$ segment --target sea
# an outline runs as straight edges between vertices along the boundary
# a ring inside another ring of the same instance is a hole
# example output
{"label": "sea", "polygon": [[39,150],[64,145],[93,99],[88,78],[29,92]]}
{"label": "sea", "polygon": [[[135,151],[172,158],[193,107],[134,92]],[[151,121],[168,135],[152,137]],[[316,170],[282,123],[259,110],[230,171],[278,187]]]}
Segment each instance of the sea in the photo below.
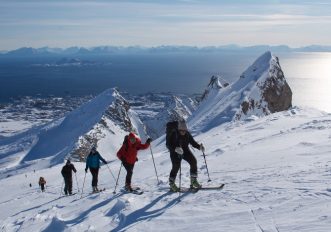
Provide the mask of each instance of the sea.
{"label": "sea", "polygon": [[[181,94],[201,94],[207,86],[212,75],[219,75],[231,83],[237,80],[243,71],[257,59],[263,53],[255,52],[230,52],[189,52],[126,54],[100,55],[86,55],[78,57],[53,56],[20,57],[0,56],[0,103],[5,103],[19,97],[28,96],[76,96],[95,95],[109,88],[117,87],[121,91],[133,94],[143,94],[153,92],[161,93],[166,92]],[[283,52],[274,54],[279,57],[280,64],[293,93],[293,106],[300,106],[316,108],[331,113],[331,53],[305,53]],[[78,63],[69,60],[73,58],[80,59]]]}

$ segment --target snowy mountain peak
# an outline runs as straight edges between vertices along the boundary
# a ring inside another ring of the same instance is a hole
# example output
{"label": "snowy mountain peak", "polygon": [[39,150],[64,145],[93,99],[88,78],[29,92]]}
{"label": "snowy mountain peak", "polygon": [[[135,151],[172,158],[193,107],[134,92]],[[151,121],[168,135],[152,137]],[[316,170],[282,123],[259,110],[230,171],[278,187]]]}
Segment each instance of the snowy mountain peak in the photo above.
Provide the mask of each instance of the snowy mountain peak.
{"label": "snowy mountain peak", "polygon": [[244,120],[254,116],[261,116],[289,109],[291,107],[292,93],[290,88],[286,81],[277,57],[272,55],[271,52],[266,52],[257,59],[251,66],[246,69],[237,81],[223,89],[207,94],[197,110],[190,119],[190,123],[193,129],[198,131],[208,130],[220,124],[234,120]]}
{"label": "snowy mountain peak", "polygon": [[229,83],[221,77],[217,75],[213,75],[211,78],[209,83],[201,98],[201,101],[205,100],[210,93],[215,92],[217,94],[218,91],[223,89],[228,86],[229,86]]}
{"label": "snowy mountain peak", "polygon": [[[6,175],[10,175],[11,171],[15,172],[15,169],[19,169],[23,172],[26,169],[38,169],[47,167],[62,163],[64,159],[70,156],[76,157],[77,159],[84,158],[89,151],[91,145],[97,145],[99,150],[107,159],[116,157],[109,157],[109,154],[114,154],[122,142],[125,135],[129,131],[135,131],[137,134],[144,133],[144,128],[135,113],[130,109],[129,105],[116,89],[108,89],[93,99],[74,110],[62,118],[53,121],[45,125],[33,128],[27,131],[1,141],[0,145],[12,148],[0,151],[1,161],[0,170],[6,170]],[[9,167],[13,167],[13,169],[5,169]]]}
{"label": "snowy mountain peak", "polygon": [[249,67],[244,71],[240,77],[242,79],[257,80],[262,74],[264,72],[268,69],[270,68],[272,58],[273,59],[278,59],[272,55],[270,51],[267,51],[262,55]]}
{"label": "snowy mountain peak", "polygon": [[211,89],[219,89],[224,88],[230,84],[227,82],[221,77],[217,75],[213,75],[211,78],[210,83],[209,81],[208,88]]}

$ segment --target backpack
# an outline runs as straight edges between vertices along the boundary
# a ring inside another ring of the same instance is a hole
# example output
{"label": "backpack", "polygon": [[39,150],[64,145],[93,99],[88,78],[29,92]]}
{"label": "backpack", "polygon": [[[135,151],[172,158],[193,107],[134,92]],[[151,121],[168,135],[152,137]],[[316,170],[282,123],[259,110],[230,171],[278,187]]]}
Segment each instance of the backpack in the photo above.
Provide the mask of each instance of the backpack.
{"label": "backpack", "polygon": [[128,142],[129,138],[129,135],[126,135],[124,138],[124,142],[123,140],[122,146],[125,146],[125,150],[128,151],[128,146],[129,146]]}
{"label": "backpack", "polygon": [[166,146],[169,150],[170,149],[169,147],[171,142],[170,140],[171,136],[173,133],[177,133],[178,127],[178,121],[171,121],[166,124]]}

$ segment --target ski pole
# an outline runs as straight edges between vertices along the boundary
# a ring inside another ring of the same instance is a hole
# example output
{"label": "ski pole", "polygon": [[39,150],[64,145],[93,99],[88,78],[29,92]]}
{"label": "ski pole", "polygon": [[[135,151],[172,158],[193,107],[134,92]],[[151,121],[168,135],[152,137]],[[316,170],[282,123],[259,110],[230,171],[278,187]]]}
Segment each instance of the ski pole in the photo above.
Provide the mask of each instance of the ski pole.
{"label": "ski pole", "polygon": [[118,174],[116,182],[114,192],[113,190],[114,195],[116,193],[116,189],[118,185],[118,182],[120,174],[123,164],[121,162],[121,164]]}
{"label": "ski pole", "polygon": [[108,169],[112,176],[115,181],[116,181],[116,179],[108,165],[109,164],[106,164]]}
{"label": "ski pole", "polygon": [[80,192],[80,189],[79,188],[76,172],[75,175],[77,187],[78,192]]}
{"label": "ski pole", "polygon": [[208,177],[208,182],[212,181],[211,180],[209,174],[208,168],[205,155],[204,151],[202,151],[204,159],[206,166]]}
{"label": "ski pole", "polygon": [[156,167],[155,163],[152,149],[151,145],[150,144],[150,149],[152,157],[153,162],[156,175],[158,184],[160,184],[158,176]]}
{"label": "ski pole", "polygon": [[82,199],[84,187],[86,175],[86,172],[85,172],[83,184],[82,189],[81,197]]}
{"label": "ski pole", "polygon": [[181,186],[181,173],[182,175],[181,170],[181,162],[182,158],[180,155],[180,167],[179,172],[180,170],[179,181],[179,194],[180,196]]}

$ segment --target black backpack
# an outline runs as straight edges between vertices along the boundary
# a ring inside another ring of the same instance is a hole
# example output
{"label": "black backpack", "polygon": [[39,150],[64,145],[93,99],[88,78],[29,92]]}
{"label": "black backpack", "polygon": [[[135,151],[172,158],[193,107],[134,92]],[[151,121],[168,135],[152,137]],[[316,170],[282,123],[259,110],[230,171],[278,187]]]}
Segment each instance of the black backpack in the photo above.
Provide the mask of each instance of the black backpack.
{"label": "black backpack", "polygon": [[128,151],[129,144],[128,143],[129,137],[127,134],[124,138],[123,144],[121,145],[125,146],[125,150]]}
{"label": "black backpack", "polygon": [[170,149],[169,147],[171,142],[170,140],[171,136],[173,133],[177,133],[178,129],[178,121],[171,121],[166,124],[166,145],[168,149]]}

